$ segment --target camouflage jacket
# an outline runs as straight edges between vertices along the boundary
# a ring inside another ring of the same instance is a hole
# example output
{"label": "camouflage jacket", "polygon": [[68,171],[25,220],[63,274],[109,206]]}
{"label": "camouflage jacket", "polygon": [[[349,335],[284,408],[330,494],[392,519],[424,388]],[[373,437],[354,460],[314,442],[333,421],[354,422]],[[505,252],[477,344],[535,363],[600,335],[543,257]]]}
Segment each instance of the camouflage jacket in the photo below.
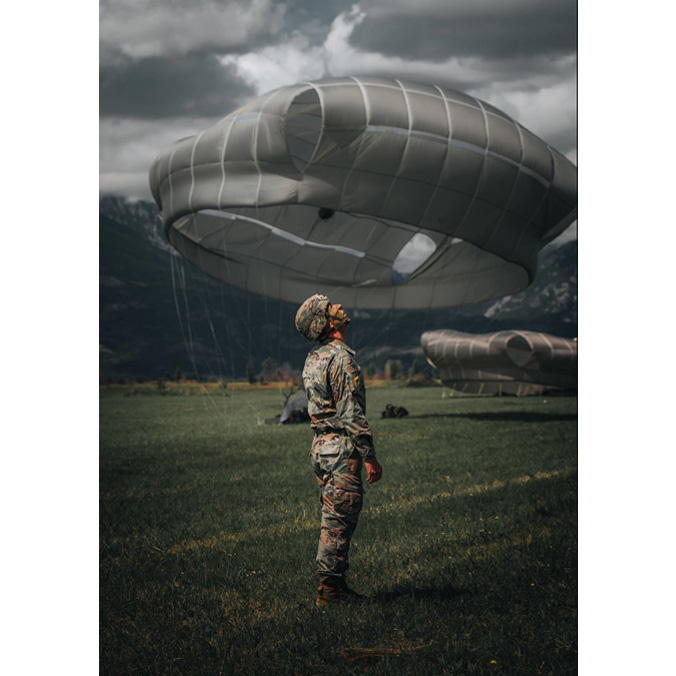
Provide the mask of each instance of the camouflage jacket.
{"label": "camouflage jacket", "polygon": [[363,458],[375,457],[375,453],[371,431],[366,416],[365,387],[361,371],[355,360],[354,351],[341,341],[335,339],[321,341],[311,350],[306,359],[303,371],[303,382],[308,401],[308,409],[311,419],[311,425],[315,432],[343,432],[349,435]]}

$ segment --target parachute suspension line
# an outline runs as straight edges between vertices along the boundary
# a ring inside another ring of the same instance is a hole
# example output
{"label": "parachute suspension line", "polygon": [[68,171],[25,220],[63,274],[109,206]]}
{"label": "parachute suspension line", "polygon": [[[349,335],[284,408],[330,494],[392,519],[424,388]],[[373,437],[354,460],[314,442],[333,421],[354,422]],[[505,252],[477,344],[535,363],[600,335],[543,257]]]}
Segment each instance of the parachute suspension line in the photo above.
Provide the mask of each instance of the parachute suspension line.
{"label": "parachute suspension line", "polygon": [[[273,369],[273,375],[280,373],[281,375],[281,342],[280,338],[283,334],[282,332],[283,328],[282,321],[282,302],[280,299],[277,304],[279,309],[277,315],[277,325],[276,340],[273,340],[270,349],[270,358],[274,360]],[[278,388],[281,393],[281,385],[278,383]],[[271,320],[269,325],[273,325]]]}
{"label": "parachute suspension line", "polygon": [[[260,340],[260,335],[257,344],[258,349],[266,351],[268,355],[258,354],[257,357],[262,367],[263,361],[274,356],[269,331],[264,331],[263,341]],[[263,309],[266,326],[271,326],[271,321],[269,312],[268,295],[269,292],[267,287],[269,280],[265,277],[263,281],[265,292],[262,296],[263,302]],[[247,324],[249,336],[249,354],[253,356],[251,346],[252,346],[251,325],[251,311],[250,307],[251,297],[249,294],[248,299],[249,306],[248,309],[248,319]],[[263,240],[259,240],[257,248],[259,253],[259,257],[263,259],[262,252]],[[260,221],[259,207],[256,204],[255,211],[255,218]],[[272,230],[267,235],[266,239],[272,236]],[[257,192],[257,197],[260,187],[260,180]],[[262,171],[259,177],[262,180]]]}
{"label": "parachute suspension line", "polygon": [[[182,334],[189,360],[192,365],[195,378],[199,380],[199,372],[196,361],[192,332],[192,327],[190,321],[190,311],[187,293],[187,285],[183,266],[177,267],[175,275],[175,263],[172,255],[172,285],[174,294],[174,298]],[[176,279],[178,277],[183,297],[185,312],[185,324],[187,327],[187,339],[181,318]],[[206,401],[202,400],[205,407],[208,405],[209,396]],[[209,394],[207,389],[201,386],[204,393]]]}
{"label": "parachute suspension line", "polygon": [[[214,319],[214,314],[211,308],[210,299],[204,291],[210,289],[203,278],[194,278],[198,288],[203,305],[205,315],[214,344],[214,349],[216,357],[216,366],[207,361],[210,373],[219,382],[222,389],[227,370],[226,359],[217,334],[217,330]],[[206,387],[207,399],[219,415],[219,419],[224,426],[224,431],[229,431],[233,425],[231,413],[232,407],[229,399],[230,395],[227,391],[220,391],[221,397],[213,396]],[[226,302],[225,289],[226,284],[218,284],[218,301],[220,302],[221,314],[223,318],[223,328],[225,335],[225,344],[229,345],[233,342],[229,325],[229,308]],[[236,378],[235,367],[231,349],[230,351],[230,366],[233,382]]]}
{"label": "parachute suspension line", "polygon": [[[244,311],[240,302],[237,296],[237,291],[232,291],[233,287],[231,278],[230,277],[230,267],[226,264],[225,268],[227,276],[226,283],[230,292],[230,299],[236,312],[228,313],[228,315],[234,315],[236,314],[240,321],[241,321],[244,316]],[[236,343],[241,348],[250,356],[250,335],[248,327],[250,323],[247,323],[247,331],[249,334],[249,345],[245,348],[241,341],[237,340]],[[223,251],[227,251],[227,246],[225,240],[225,231],[223,234]],[[235,377],[234,362],[233,363],[233,377]],[[228,318],[226,315],[226,326],[227,328]]]}
{"label": "parachute suspension line", "polygon": [[[279,336],[283,335],[283,329],[286,327],[283,327],[283,303],[280,301],[278,305],[278,334]],[[281,348],[281,341],[278,339],[277,344],[278,351],[277,356],[278,364],[281,368],[282,353]]]}
{"label": "parachute suspension line", "polygon": [[[263,172],[260,166],[258,155],[258,140],[259,132],[262,116],[259,116],[256,121],[253,139],[253,159],[258,175],[258,180],[256,188],[255,211],[256,219],[259,220],[259,202],[260,194],[263,178]],[[248,306],[247,329],[249,337],[249,354],[252,355],[251,318],[251,299],[248,295]],[[267,293],[263,295],[266,324],[270,324],[269,317]],[[260,255],[262,247],[262,239],[258,245],[260,259],[264,257]],[[272,91],[267,98],[266,102],[275,95]],[[267,292],[267,286],[268,280],[264,278],[263,282]],[[269,346],[270,336],[265,336]]]}
{"label": "parachute suspension line", "polygon": [[[205,370],[203,374],[199,373],[197,368],[192,329],[190,322],[188,303],[186,292],[187,286],[185,268],[181,267],[177,276],[180,280],[185,299],[186,311],[186,322],[188,326],[188,340],[186,340],[187,348],[189,342],[190,356],[195,374],[198,378],[202,375],[210,375],[219,383],[222,379],[221,366],[225,361],[222,349],[218,340],[213,319],[213,313],[206,292],[209,288],[206,281],[199,273],[188,266],[188,273],[198,292],[206,320],[214,342],[214,350],[216,354],[216,366],[211,362],[206,353],[202,355]],[[227,393],[219,397],[214,395],[207,386],[200,384],[200,389],[207,398],[200,398],[205,408],[212,407],[229,429],[231,423],[230,408]],[[223,289],[221,284],[219,289]]]}
{"label": "parachute suspension line", "polygon": [[[273,358],[274,349],[271,342],[273,336],[270,336],[270,332],[266,330],[264,333],[266,341],[265,349],[268,353],[268,357],[264,358]],[[266,322],[266,326],[271,326],[272,324],[270,316],[269,301],[268,296],[263,296],[264,304],[264,310]],[[280,336],[278,332],[277,337]],[[279,340],[276,341],[279,343]]]}
{"label": "parachute suspension line", "polygon": [[[246,295],[246,316],[244,316],[242,311],[240,308],[240,319],[244,318],[247,338],[246,352],[249,360],[254,358],[252,347],[251,322],[251,294],[249,291],[245,291]],[[260,181],[261,175],[259,166],[256,158],[254,155],[254,160],[256,168],[259,173],[259,177],[258,186],[256,190],[256,215],[258,215],[258,209],[257,205],[258,199],[258,191],[260,187]],[[251,270],[248,268],[247,275],[251,275]],[[259,120],[257,120],[256,131],[258,128],[258,124]],[[256,148],[255,142],[253,147]]]}
{"label": "parachute suspension line", "polygon": [[215,330],[210,309],[210,305],[205,294],[205,285],[198,280],[195,280],[205,316],[213,341],[216,358],[216,362],[215,366],[207,362],[206,365],[211,376],[215,378],[220,378],[223,364],[224,358]]}
{"label": "parachute suspension line", "polygon": [[197,375],[198,371],[196,364],[192,330],[189,313],[190,311],[187,293],[187,286],[185,276],[185,269],[182,265],[179,269],[180,285],[183,297],[187,322],[188,336],[189,345],[188,348],[189,358],[192,364],[195,375]]}
{"label": "parachute suspension line", "polygon": [[[194,352],[192,340],[192,334],[189,317],[189,307],[185,287],[185,276],[180,274],[182,268],[177,268],[178,263],[174,259],[173,254],[170,254],[172,282],[172,287],[175,305],[180,328],[184,343],[190,362],[192,363],[194,372],[197,376],[197,369],[194,356]],[[184,322],[182,318],[177,287],[177,277],[181,277],[182,288],[185,307],[185,323],[187,327],[188,336],[186,338],[186,330],[184,327]]]}
{"label": "parachute suspension line", "polygon": [[[235,303],[238,311],[240,321],[244,320],[246,331],[247,339],[245,352],[248,356],[247,361],[251,359],[258,359],[260,362],[260,355],[253,348],[253,344],[251,324],[251,303],[252,293],[245,290],[246,298],[246,310],[239,303]],[[255,418],[258,426],[264,424],[264,416],[259,409],[252,405],[249,398],[247,396],[244,400],[247,408]],[[243,348],[244,346],[241,342],[237,343]]]}
{"label": "parachute suspension line", "polygon": [[[223,374],[225,359],[216,332],[209,303],[205,293],[206,285],[203,280],[193,276],[193,280],[195,283],[199,293],[207,323],[213,340],[216,357],[216,362],[215,366],[208,361],[205,354],[205,365],[208,373],[214,381],[221,383],[223,379]],[[218,406],[217,398],[212,395],[208,388],[204,388],[209,403],[226,417],[228,413],[226,397],[221,397],[222,401],[222,407]]]}
{"label": "parachute suspension line", "polygon": [[[221,284],[219,288],[220,298],[220,304],[224,314],[223,328],[225,336],[225,342],[227,346],[234,342],[231,338],[230,333],[229,323],[227,319],[227,311],[223,310],[226,306],[225,299],[226,284]],[[230,375],[233,382],[236,378],[235,368],[232,349],[227,351],[230,357]],[[225,356],[224,361],[225,363]]]}
{"label": "parachute suspension line", "polygon": [[249,358],[254,358],[253,351],[254,353],[253,344],[251,326],[251,294],[247,292],[247,299],[246,316],[245,320],[246,324],[247,340],[247,353],[249,356]]}
{"label": "parachute suspension line", "polygon": [[174,301],[182,337],[187,350],[189,351],[189,345],[185,330],[180,308],[176,283],[176,278],[177,274],[176,267],[179,264],[174,260],[174,256],[170,252],[172,286]]}
{"label": "parachute suspension line", "polygon": [[[254,355],[252,347],[251,320],[251,292],[243,291],[246,299],[246,307],[244,307],[244,300],[237,296],[239,292],[232,283],[230,276],[230,268],[226,263],[225,267],[226,275],[224,286],[227,285],[229,290],[228,295],[229,307],[225,317],[226,334],[228,343],[232,342],[237,345],[247,356],[247,362],[249,359],[260,358],[258,354]],[[228,325],[233,317],[236,317],[239,321],[245,325],[246,341],[243,341],[237,338],[237,332],[229,330]],[[233,379],[236,379],[236,368],[232,355],[232,351],[230,351],[231,366]],[[225,239],[226,233],[223,231],[223,251],[227,252],[228,248]],[[221,293],[222,304],[224,304],[225,294],[223,289]]]}
{"label": "parachute suspension line", "polygon": [[[205,319],[212,337],[214,346],[215,364],[209,359],[206,351],[204,354],[206,370],[211,377],[215,379],[221,379],[223,372],[223,365],[225,358],[216,332],[215,321],[218,316],[213,309],[214,304],[211,292],[208,283],[199,275],[193,277],[193,281],[197,290],[202,306]],[[191,268],[192,274],[196,273]]]}
{"label": "parachute suspension line", "polygon": [[[238,342],[233,335],[234,332],[231,330],[229,318],[231,305],[237,306],[237,300],[231,286],[227,286],[222,283],[219,289],[223,321],[223,328],[225,336],[225,344],[228,346]],[[224,392],[223,401],[224,421],[228,423],[227,428],[229,430],[231,421],[228,414],[229,394]],[[229,348],[228,352],[230,356],[230,369],[231,377],[233,382],[237,379],[234,359],[233,354],[233,350]],[[226,296],[229,301],[226,306]]]}

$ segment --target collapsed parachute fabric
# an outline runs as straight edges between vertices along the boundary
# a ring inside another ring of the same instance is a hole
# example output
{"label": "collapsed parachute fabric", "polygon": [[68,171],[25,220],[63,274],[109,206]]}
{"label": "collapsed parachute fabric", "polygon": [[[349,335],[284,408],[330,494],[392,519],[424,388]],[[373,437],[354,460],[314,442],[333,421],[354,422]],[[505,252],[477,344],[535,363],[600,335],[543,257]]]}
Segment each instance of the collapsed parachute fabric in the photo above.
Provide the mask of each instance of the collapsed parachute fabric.
{"label": "collapsed parachute fabric", "polygon": [[577,211],[577,169],[571,162],[498,109],[461,92],[407,81],[351,77],[308,82],[279,88],[254,100],[196,136],[177,141],[158,156],[150,168],[150,188],[161,213],[167,238],[184,257],[208,274],[240,289],[297,304],[317,291],[348,307],[379,309],[421,309],[464,305],[512,294],[526,287],[535,277],[538,251],[575,220]]}
{"label": "collapsed parachute fabric", "polygon": [[509,394],[535,394],[551,388],[566,390],[577,390],[577,341],[537,332],[521,330],[508,330],[487,334],[470,334],[452,330],[436,330],[422,333],[421,344],[429,363],[439,370],[442,383],[450,388],[470,393]]}

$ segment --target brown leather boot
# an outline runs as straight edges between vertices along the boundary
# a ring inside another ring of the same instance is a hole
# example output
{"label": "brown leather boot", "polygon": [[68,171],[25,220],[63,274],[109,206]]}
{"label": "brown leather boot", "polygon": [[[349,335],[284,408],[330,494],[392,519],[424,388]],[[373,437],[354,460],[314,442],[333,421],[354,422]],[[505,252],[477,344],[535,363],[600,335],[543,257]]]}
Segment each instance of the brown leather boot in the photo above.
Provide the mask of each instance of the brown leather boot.
{"label": "brown leather boot", "polygon": [[335,604],[358,601],[365,598],[364,596],[359,594],[350,588],[348,586],[343,576],[326,576],[322,575],[320,578],[320,583],[317,596],[316,605],[320,607]]}
{"label": "brown leather boot", "polygon": [[338,584],[341,594],[350,600],[360,600],[365,598],[365,596],[358,593],[352,589],[348,586],[344,577],[338,577]]}

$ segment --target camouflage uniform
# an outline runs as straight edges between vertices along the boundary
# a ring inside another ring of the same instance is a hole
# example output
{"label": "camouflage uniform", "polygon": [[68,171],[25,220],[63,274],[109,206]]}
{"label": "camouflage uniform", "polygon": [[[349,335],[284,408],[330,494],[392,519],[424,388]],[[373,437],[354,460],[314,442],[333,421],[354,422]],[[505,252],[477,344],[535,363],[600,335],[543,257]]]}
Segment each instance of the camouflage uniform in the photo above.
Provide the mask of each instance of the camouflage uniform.
{"label": "camouflage uniform", "polygon": [[350,541],[357,524],[363,500],[363,488],[361,474],[363,459],[376,457],[371,432],[365,416],[365,389],[361,371],[354,358],[354,352],[340,340],[323,339],[309,352],[303,371],[304,388],[308,398],[308,409],[315,434],[310,453],[311,464],[318,481],[322,514],[320,538],[316,561],[319,575],[343,576],[349,565],[348,558]]}

